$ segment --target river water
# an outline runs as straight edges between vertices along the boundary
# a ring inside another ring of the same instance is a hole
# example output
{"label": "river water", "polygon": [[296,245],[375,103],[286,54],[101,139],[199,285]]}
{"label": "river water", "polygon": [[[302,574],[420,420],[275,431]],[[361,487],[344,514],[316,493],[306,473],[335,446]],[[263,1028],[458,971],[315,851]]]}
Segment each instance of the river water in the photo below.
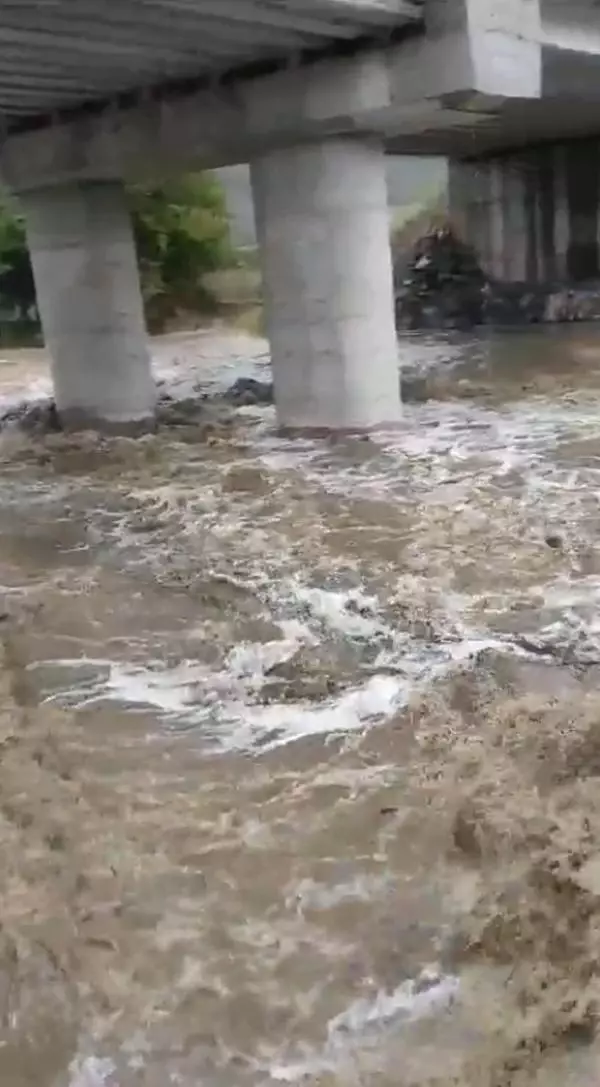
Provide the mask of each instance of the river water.
{"label": "river water", "polygon": [[[6,426],[0,434],[0,868],[0,1083],[5,1087],[371,1087],[542,1087],[599,1082],[600,978],[600,332],[576,327],[483,338],[407,338],[401,342],[407,400],[401,429],[369,440],[291,441],[277,436],[272,407],[229,407],[220,394],[239,375],[269,378],[265,343],[219,329],[155,341],[155,362],[164,396],[159,432],[137,442]],[[0,397],[5,405],[46,396],[48,384],[43,356],[15,351],[0,361]]]}

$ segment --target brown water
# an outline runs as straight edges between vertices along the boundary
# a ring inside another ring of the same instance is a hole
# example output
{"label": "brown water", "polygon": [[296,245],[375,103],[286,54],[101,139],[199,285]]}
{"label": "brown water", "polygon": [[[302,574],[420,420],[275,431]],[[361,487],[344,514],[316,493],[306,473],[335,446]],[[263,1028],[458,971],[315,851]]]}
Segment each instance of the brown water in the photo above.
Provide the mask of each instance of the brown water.
{"label": "brown water", "polygon": [[[156,362],[166,389],[188,399],[163,407],[160,433],[137,442],[5,430],[0,437],[1,696],[0,701],[0,1084],[5,1087],[266,1087],[276,1084],[495,1087],[597,1083],[600,984],[600,332],[579,329],[478,340],[409,339],[403,343],[408,401],[401,432],[369,441],[293,442],[277,438],[271,409],[230,410],[218,394],[239,373],[266,376],[265,345],[220,332],[156,342]],[[17,352],[0,362],[0,392],[5,400],[45,390],[42,356]]]}

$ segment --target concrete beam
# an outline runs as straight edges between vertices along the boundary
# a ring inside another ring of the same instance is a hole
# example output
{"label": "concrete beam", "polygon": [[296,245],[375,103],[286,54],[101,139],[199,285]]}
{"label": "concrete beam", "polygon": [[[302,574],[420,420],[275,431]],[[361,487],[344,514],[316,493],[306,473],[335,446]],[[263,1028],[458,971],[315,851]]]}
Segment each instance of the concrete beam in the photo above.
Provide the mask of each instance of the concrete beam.
{"label": "concrete beam", "polygon": [[540,8],[542,0],[466,0],[468,24],[476,85],[482,92],[490,95],[505,94],[520,98],[536,98],[541,96],[542,84],[542,30]]}
{"label": "concrete beam", "polygon": [[[131,178],[219,166],[250,160],[269,151],[335,135],[377,133],[401,152],[403,138],[409,149],[417,149],[420,136],[427,136],[429,152],[447,153],[455,130],[457,140],[500,121],[504,103],[540,102],[542,91],[542,47],[545,30],[539,17],[542,0],[427,0],[427,33],[384,49],[373,49],[350,58],[328,59],[258,78],[248,78],[142,101],[127,108],[109,107],[102,113],[86,114],[44,129],[9,135],[0,153],[0,174],[4,183],[17,192],[64,182]],[[304,16],[319,10],[313,4]],[[346,0],[338,0],[342,11]],[[510,131],[504,139],[510,145]]]}
{"label": "concrete beam", "polygon": [[378,127],[381,116],[392,108],[387,54],[369,51],[358,58],[329,60],[309,67],[286,70],[271,76],[203,89],[160,101],[150,101],[124,110],[108,109],[102,114],[83,116],[55,126],[8,136],[1,150],[0,171],[4,183],[15,192],[69,181],[108,180],[211,167],[247,160],[272,148],[339,133],[350,133]]}
{"label": "concrete beam", "polygon": [[541,26],[539,17],[539,0],[428,0],[427,9],[426,35],[412,43],[410,49],[399,47],[392,63],[393,95],[395,101],[404,102],[441,97],[456,96],[457,92],[470,91],[473,99],[539,98],[541,93]]}

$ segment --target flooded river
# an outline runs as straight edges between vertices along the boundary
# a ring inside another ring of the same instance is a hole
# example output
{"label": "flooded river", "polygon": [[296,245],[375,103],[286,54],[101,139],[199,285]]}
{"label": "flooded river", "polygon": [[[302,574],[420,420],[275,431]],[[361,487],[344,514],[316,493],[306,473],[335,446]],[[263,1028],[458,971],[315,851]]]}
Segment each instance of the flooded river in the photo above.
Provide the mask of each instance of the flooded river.
{"label": "flooded river", "polygon": [[[221,394],[240,375],[269,379],[265,344],[220,330],[155,341],[155,360],[163,394],[160,431],[139,441],[67,436],[12,424],[0,433],[0,869],[0,1083],[5,1087],[442,1087],[567,1087],[600,1082],[600,922],[600,331],[578,328],[474,339],[408,338],[401,343],[407,401],[401,429],[373,440],[292,441],[278,437],[271,406],[230,407]],[[13,353],[0,361],[0,398],[5,405],[47,394],[45,360],[33,353]]]}

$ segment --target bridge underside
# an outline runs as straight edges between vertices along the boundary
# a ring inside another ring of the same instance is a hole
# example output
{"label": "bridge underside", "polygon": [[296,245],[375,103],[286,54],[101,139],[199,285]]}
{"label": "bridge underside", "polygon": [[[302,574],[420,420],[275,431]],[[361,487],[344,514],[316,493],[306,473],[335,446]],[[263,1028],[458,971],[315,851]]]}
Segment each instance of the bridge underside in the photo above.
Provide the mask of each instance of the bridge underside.
{"label": "bridge underside", "polygon": [[0,158],[0,172],[8,186],[20,190],[66,180],[109,180],[247,161],[269,150],[330,136],[366,132],[377,133],[392,153],[435,153],[458,157],[600,132],[600,8],[591,0],[218,0],[103,0],[12,0],[3,4],[0,32],[0,117],[6,137]]}
{"label": "bridge underside", "polygon": [[305,56],[343,50],[359,40],[388,42],[389,35],[422,20],[424,0],[217,0],[86,0],[4,0],[1,6],[0,47],[0,117],[8,130],[32,123],[41,124],[53,114],[97,103],[118,101],[120,96],[160,93],[165,87],[251,69],[258,70],[301,61]]}
{"label": "bridge underside", "polygon": [[[250,161],[265,288],[265,304],[279,420],[286,428],[360,430],[398,421],[399,401],[384,151],[443,154],[472,162],[454,177],[468,197],[459,210],[475,235],[485,234],[487,263],[510,277],[543,273],[555,247],[568,267],[587,273],[597,255],[582,234],[598,228],[590,184],[581,216],[579,170],[588,152],[530,159],[523,165],[513,149],[600,132],[600,8],[594,0],[215,0],[57,0],[0,0],[0,104],[6,136],[0,150],[0,176],[22,198],[45,337],[52,355],[57,406],[61,419],[76,425],[143,426],[152,420],[154,401],[132,237],[123,192],[123,180]],[[528,243],[519,262],[514,259],[513,233],[527,224]],[[480,171],[481,158],[511,149],[507,159]]]}
{"label": "bridge underside", "polygon": [[[500,151],[515,150],[539,144],[589,136],[600,136],[600,93],[597,100],[582,99],[572,96],[538,100],[516,99],[499,100],[484,94],[465,93],[446,100],[420,104],[403,116],[400,132],[398,120],[383,128],[383,137],[388,155],[442,155],[451,159],[484,156]],[[598,76],[600,92],[600,69]]]}

